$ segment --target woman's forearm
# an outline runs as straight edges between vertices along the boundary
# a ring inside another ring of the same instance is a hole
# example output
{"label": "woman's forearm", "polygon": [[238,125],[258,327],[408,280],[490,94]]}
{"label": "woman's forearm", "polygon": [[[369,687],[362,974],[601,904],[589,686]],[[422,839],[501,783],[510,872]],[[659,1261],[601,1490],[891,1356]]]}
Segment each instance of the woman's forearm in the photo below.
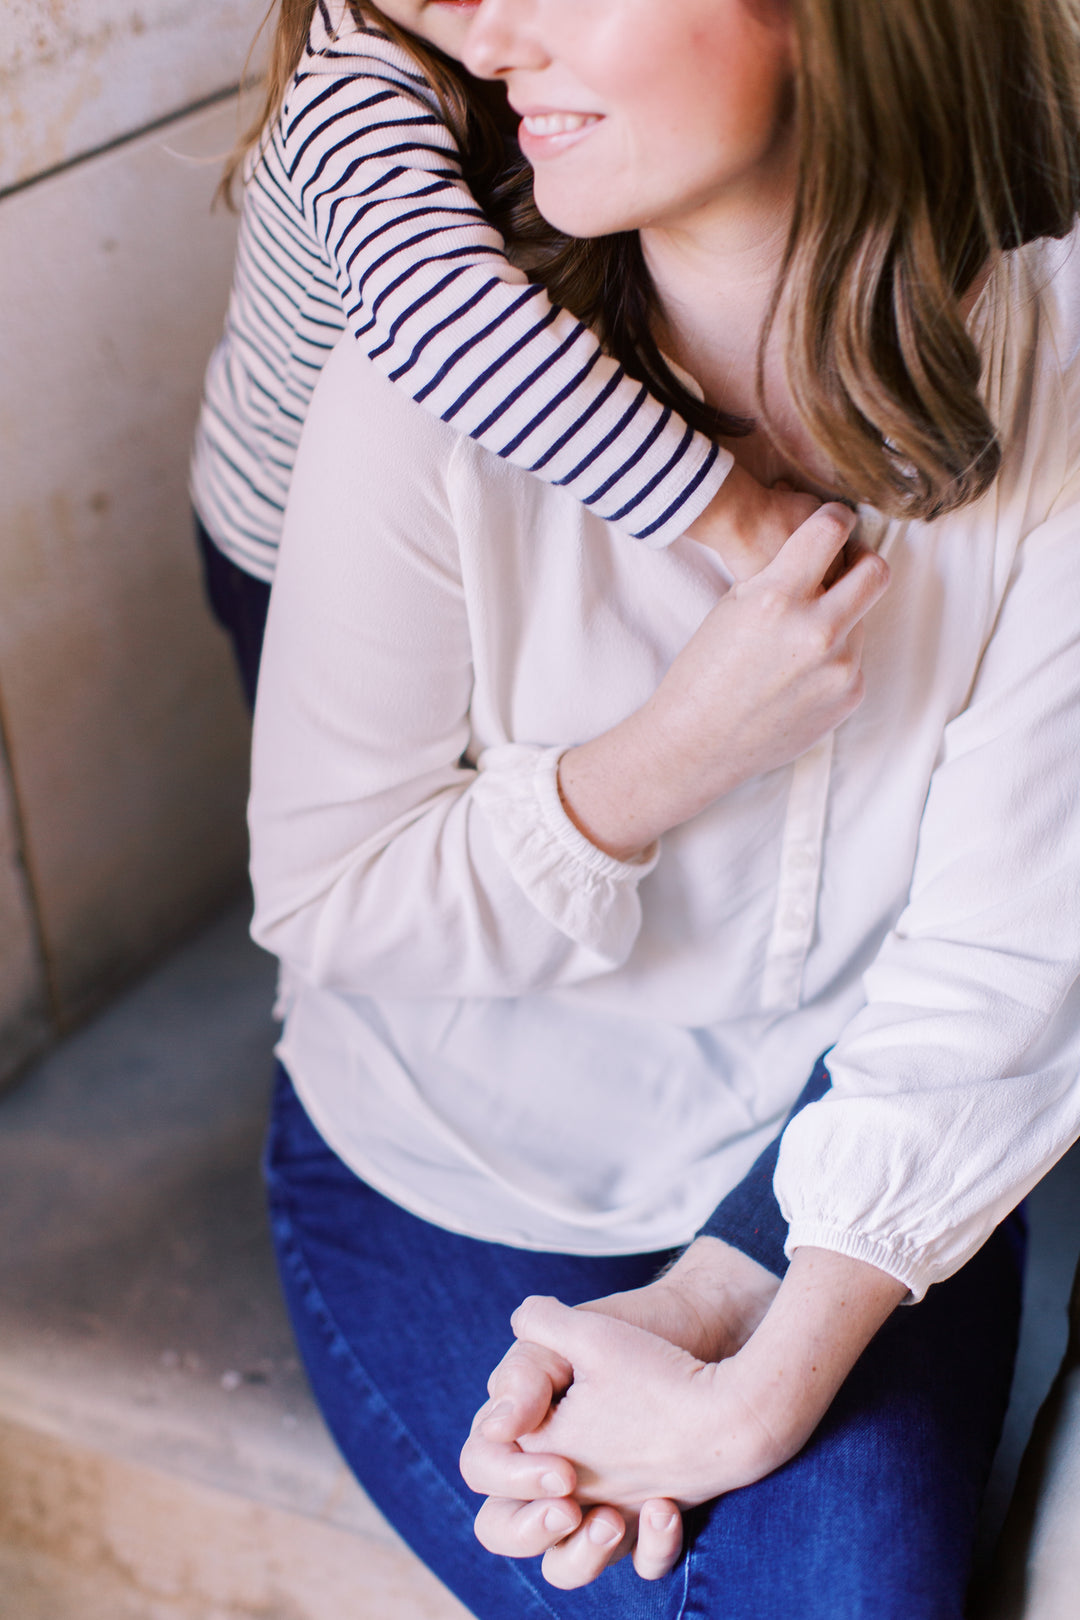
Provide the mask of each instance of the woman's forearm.
{"label": "woman's forearm", "polygon": [[766,1314],[780,1285],[780,1279],[739,1249],[716,1237],[699,1237],[670,1268],[644,1287],[586,1302],[577,1308],[614,1316],[667,1340],[701,1361],[710,1363],[734,1355],[747,1342]]}
{"label": "woman's forearm", "polygon": [[745,1346],[728,1365],[738,1373],[738,1391],[764,1423],[776,1446],[776,1458],[765,1472],[781,1465],[805,1445],[864,1349],[908,1292],[906,1286],[876,1267],[829,1250],[802,1247],[794,1252],[789,1269],[768,1312]]}
{"label": "woman's forearm", "polygon": [[688,818],[677,796],[682,774],[676,752],[666,741],[654,699],[615,727],[585,744],[566,751],[558,766],[559,798],[569,818],[589,841],[616,860],[633,861],[645,853],[663,833]]}

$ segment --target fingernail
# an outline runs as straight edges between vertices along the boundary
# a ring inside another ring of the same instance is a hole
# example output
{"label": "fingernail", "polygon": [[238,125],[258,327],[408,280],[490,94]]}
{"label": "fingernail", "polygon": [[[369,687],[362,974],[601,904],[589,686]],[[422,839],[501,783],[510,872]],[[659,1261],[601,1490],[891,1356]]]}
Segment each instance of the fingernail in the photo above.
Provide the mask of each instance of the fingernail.
{"label": "fingernail", "polygon": [[573,1516],[563,1508],[552,1507],[545,1512],[543,1520],[544,1529],[552,1533],[563,1534],[573,1528],[574,1522]]}
{"label": "fingernail", "polygon": [[603,1519],[594,1518],[590,1523],[588,1531],[589,1539],[595,1544],[602,1547],[610,1547],[621,1538],[622,1531]]}
{"label": "fingernail", "polygon": [[661,1532],[667,1532],[674,1529],[679,1520],[679,1513],[657,1508],[650,1511],[648,1515],[650,1526],[654,1529]]}
{"label": "fingernail", "polygon": [[498,1423],[510,1416],[513,1411],[513,1403],[507,1399],[502,1399],[486,1414],[483,1425]]}
{"label": "fingernail", "polygon": [[541,1488],[546,1495],[555,1496],[562,1496],[566,1494],[567,1489],[565,1481],[556,1473],[550,1472],[543,1475],[540,1481]]}

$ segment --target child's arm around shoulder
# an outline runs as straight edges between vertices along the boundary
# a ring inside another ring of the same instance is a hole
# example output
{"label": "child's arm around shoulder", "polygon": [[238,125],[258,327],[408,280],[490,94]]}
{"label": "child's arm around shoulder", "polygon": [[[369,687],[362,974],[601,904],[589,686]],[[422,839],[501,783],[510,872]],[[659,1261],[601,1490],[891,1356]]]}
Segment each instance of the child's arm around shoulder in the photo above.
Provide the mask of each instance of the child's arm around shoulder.
{"label": "child's arm around shoulder", "polygon": [[603,351],[593,332],[508,262],[502,238],[483,213],[462,177],[459,152],[430,89],[406,53],[379,33],[348,35],[349,50],[307,54],[283,112],[277,135],[291,193],[335,275],[349,329],[381,371],[424,407],[490,451],[572,494],[598,516],[659,548],[694,526],[693,537],[719,551],[737,579],[764,565],[807,513],[791,510],[743,472],[733,479],[731,454],[693,430]]}

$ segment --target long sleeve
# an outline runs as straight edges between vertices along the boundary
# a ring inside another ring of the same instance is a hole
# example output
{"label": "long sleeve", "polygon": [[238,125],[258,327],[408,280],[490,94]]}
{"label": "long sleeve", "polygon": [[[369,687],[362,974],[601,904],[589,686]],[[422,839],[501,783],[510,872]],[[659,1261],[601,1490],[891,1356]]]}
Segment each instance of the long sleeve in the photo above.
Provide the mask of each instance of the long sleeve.
{"label": "long sleeve", "polygon": [[909,900],[865,977],[866,1005],[843,1031],[829,1058],[833,1090],[792,1120],[783,1137],[776,1178],[778,1200],[791,1228],[787,1249],[814,1243],[872,1262],[907,1283],[915,1297],[959,1267],[1080,1132],[1080,813],[1080,491],[1076,479],[1055,510],[1023,543],[968,705],[947,727],[923,815]]}
{"label": "long sleeve", "polygon": [[[495,741],[468,762],[473,671],[470,629],[458,558],[453,462],[460,441],[434,421],[422,421],[393,467],[394,414],[414,414],[389,385],[348,350],[339,350],[327,368],[301,456],[269,622],[256,717],[251,814],[256,937],[310,984],[353,994],[511,996],[608,972],[627,957],[641,924],[636,887],[653,863],[621,863],[596,850],[565,817],[555,784],[558,740]],[[384,415],[379,454],[355,455],[352,450],[373,410]],[[302,469],[307,445],[337,476],[308,478]]]}
{"label": "long sleeve", "polygon": [[[501,237],[485,218],[465,184],[451,133],[436,111],[433,96],[406,55],[377,33],[352,33],[309,52],[291,90],[275,140],[290,190],[308,229],[325,250],[344,304],[347,327],[381,371],[427,409],[498,456],[570,491],[591,510],[653,546],[664,546],[682,533],[709,502],[731,467],[731,457],[656,401],[602,350],[592,332],[509,265]],[[263,165],[252,182],[267,186],[275,169]]]}

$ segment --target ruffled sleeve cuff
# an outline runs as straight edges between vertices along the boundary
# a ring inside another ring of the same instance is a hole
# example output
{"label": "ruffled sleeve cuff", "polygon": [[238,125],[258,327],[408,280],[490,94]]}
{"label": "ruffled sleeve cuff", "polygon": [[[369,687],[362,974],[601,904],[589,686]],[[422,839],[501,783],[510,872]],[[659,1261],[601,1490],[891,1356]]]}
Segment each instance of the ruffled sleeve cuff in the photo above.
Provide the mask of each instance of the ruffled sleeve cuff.
{"label": "ruffled sleeve cuff", "polygon": [[508,743],[485,751],[478,760],[479,776],[472,790],[475,804],[489,824],[497,852],[534,908],[561,933],[616,968],[630,955],[642,922],[638,886],[660,858],[657,843],[634,861],[619,861],[596,847],[574,826],[561,803],[556,775],[563,749]]}
{"label": "ruffled sleeve cuff", "polygon": [[784,1250],[789,1260],[798,1247],[817,1247],[871,1264],[894,1278],[909,1289],[909,1296],[902,1303],[918,1303],[936,1277],[929,1272],[924,1256],[909,1252],[904,1245],[873,1238],[855,1230],[808,1220],[796,1220],[790,1226]]}

